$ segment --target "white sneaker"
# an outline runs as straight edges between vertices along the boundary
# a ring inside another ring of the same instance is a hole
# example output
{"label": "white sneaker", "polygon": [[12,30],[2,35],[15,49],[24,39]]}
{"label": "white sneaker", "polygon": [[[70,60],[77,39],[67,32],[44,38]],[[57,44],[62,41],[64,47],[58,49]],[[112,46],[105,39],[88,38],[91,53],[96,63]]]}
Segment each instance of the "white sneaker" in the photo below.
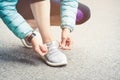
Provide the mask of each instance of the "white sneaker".
{"label": "white sneaker", "polygon": [[21,39],[22,44],[27,48],[30,48],[31,50],[32,46],[31,43],[30,43],[25,39]]}
{"label": "white sneaker", "polygon": [[43,58],[42,56],[43,59],[48,65],[53,66],[62,66],[67,65],[67,59],[65,55],[56,47],[55,42],[56,41],[53,41],[45,44],[48,46],[48,52]]}

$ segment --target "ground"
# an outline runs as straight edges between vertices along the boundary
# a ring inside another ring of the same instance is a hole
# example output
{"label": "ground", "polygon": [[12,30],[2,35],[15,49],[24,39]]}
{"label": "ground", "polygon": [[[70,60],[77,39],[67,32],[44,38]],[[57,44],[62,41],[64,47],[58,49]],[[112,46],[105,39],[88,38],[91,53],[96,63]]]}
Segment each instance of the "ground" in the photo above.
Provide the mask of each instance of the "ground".
{"label": "ground", "polygon": [[[40,59],[39,55],[35,54],[33,50],[24,48],[20,40],[13,35],[8,29],[2,21],[0,20],[0,72],[0,80],[120,80],[120,16],[119,18],[120,12],[120,4],[119,6],[120,0],[92,0],[94,1],[86,0],[82,0],[80,1],[90,7],[91,11],[91,17],[86,23],[77,26],[72,34],[74,43],[72,50],[68,51],[63,51],[67,57],[68,59],[68,65],[64,67],[51,67],[47,65]],[[60,28],[56,27],[52,28],[52,29],[55,33],[55,39],[56,37],[58,42],[60,39]]]}

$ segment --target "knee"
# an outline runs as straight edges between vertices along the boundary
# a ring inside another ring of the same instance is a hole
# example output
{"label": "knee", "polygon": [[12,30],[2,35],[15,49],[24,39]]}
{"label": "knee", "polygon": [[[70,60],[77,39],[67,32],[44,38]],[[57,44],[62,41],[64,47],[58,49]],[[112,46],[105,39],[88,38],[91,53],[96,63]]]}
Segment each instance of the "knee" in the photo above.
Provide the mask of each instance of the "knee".
{"label": "knee", "polygon": [[81,20],[80,20],[75,23],[80,24],[81,24],[87,21],[87,19],[88,21],[91,15],[90,8],[87,6],[81,3],[79,3],[78,10],[78,14],[77,14],[79,18],[79,14],[81,14]]}

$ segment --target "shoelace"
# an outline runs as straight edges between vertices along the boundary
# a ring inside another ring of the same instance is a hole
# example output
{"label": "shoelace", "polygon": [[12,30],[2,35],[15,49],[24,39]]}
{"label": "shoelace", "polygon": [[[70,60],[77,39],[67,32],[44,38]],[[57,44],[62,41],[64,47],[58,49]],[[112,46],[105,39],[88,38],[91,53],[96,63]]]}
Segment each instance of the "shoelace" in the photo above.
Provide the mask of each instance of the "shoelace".
{"label": "shoelace", "polygon": [[58,47],[52,46],[53,47],[49,48],[47,56],[48,57],[52,56],[50,55],[55,55],[59,53],[60,51],[56,48]]}

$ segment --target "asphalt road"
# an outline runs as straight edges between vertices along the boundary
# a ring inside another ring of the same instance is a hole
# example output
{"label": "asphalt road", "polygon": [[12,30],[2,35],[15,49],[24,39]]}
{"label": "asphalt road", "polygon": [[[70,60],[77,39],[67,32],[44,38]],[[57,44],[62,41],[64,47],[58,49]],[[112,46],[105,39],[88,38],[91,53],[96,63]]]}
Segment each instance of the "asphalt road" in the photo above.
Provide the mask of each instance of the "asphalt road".
{"label": "asphalt road", "polygon": [[[120,4],[119,6],[120,0],[92,0],[94,1],[86,0],[82,0],[80,1],[89,6],[91,10],[91,15],[92,13],[90,20],[83,24],[76,27],[72,35],[74,43],[72,50],[68,51],[63,51],[66,55],[68,59],[68,65],[65,67],[51,67],[47,65],[40,59],[39,55],[35,54],[33,50],[24,48],[24,47],[19,39],[14,36],[3,23],[0,19],[0,71],[0,80],[120,80],[120,15]],[[60,29],[56,27],[52,28],[52,29],[54,33],[55,32],[54,36],[59,42],[60,38]]]}

